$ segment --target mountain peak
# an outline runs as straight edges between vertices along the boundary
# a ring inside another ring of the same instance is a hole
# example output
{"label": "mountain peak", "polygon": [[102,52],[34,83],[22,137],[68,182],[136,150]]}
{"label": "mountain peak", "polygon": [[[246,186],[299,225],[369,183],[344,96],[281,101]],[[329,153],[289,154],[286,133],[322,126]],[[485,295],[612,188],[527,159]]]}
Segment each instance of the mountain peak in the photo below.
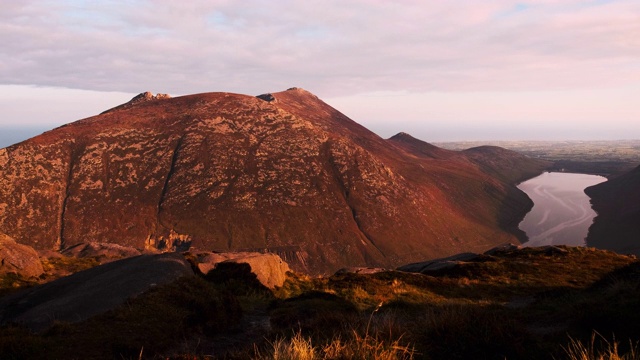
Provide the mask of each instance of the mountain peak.
{"label": "mountain peak", "polygon": [[424,141],[416,138],[405,132],[400,132],[388,139],[388,141],[401,147],[413,154],[423,157],[434,158],[441,158],[443,159],[458,155],[457,153],[443,149]]}
{"label": "mountain peak", "polygon": [[159,94],[154,95],[151,92],[147,91],[137,95],[130,100],[129,103],[135,103],[153,100],[171,98],[171,96],[167,94],[157,93]]}
{"label": "mountain peak", "polygon": [[389,140],[399,140],[403,141],[412,140],[417,140],[416,138],[409,134],[405,132],[400,132],[395,135],[389,138]]}
{"label": "mountain peak", "polygon": [[161,99],[168,99],[172,97],[169,94],[159,93],[155,95],[149,91],[145,91],[135,96],[128,102],[107,110],[100,114],[103,114],[118,110],[125,109],[138,104]]}

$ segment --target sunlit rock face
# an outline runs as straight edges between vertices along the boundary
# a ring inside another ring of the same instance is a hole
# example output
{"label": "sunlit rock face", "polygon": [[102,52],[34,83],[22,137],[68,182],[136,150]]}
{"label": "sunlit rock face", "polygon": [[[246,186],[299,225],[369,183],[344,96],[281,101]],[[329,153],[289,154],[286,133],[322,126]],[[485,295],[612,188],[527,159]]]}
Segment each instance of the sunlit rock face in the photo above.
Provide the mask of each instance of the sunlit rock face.
{"label": "sunlit rock face", "polygon": [[25,278],[33,278],[38,277],[44,273],[44,270],[39,258],[38,253],[32,248],[26,245],[17,243],[10,237],[5,234],[0,233],[0,275],[11,274],[16,274]]}
{"label": "sunlit rock face", "polygon": [[139,249],[184,250],[194,247],[208,251],[255,251],[276,253],[298,270],[324,274],[346,266],[392,266],[467,251],[481,251],[501,243],[517,241],[511,231],[531,205],[512,185],[487,173],[475,162],[456,152],[448,159],[419,156],[403,143],[378,137],[306,91],[296,88],[262,97],[223,93],[211,93],[172,98],[150,95],[95,116],[61,127],[0,151],[0,231],[38,249],[62,250],[80,243],[114,243]]}

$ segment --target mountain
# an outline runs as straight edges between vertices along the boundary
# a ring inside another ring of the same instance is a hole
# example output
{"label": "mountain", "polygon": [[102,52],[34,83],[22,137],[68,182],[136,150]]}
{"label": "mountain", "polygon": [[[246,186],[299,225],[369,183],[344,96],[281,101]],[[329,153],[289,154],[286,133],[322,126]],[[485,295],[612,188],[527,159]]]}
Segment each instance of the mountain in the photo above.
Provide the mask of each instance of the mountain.
{"label": "mountain", "polygon": [[387,140],[393,143],[411,154],[421,158],[441,160],[462,159],[466,158],[461,152],[444,149],[424,141],[415,138],[409,134],[404,132],[400,132]]}
{"label": "mountain", "polygon": [[480,146],[464,150],[463,153],[472,161],[479,165],[483,171],[492,175],[509,183],[519,183],[536,176],[554,164],[549,161],[534,159],[516,152],[495,146]]}
{"label": "mountain", "polygon": [[448,196],[458,203],[460,207],[465,208],[479,216],[478,221],[488,223],[496,223],[502,228],[516,235],[520,241],[527,241],[526,234],[517,228],[523,217],[532,207],[533,203],[528,196],[514,186],[521,181],[536,176],[549,167],[553,163],[530,158],[513,151],[493,146],[482,146],[460,151],[453,151],[440,148],[404,133],[400,133],[387,140],[418,158],[413,161],[424,162],[424,166],[428,166],[431,174],[438,174],[430,180],[438,184],[442,188],[449,189]]}
{"label": "mountain", "polygon": [[345,266],[393,266],[448,255],[462,251],[482,251],[498,244],[518,241],[517,223],[531,207],[530,200],[509,182],[488,173],[466,156],[418,143],[411,145],[399,138],[384,140],[303,89],[294,88],[285,91],[256,97],[229,93],[206,93],[173,98],[143,94],[107,112],[69,124],[0,151],[0,230],[20,242],[41,250],[64,250],[80,243],[101,242],[152,250],[185,250],[191,248],[216,251],[265,251],[277,253],[297,270],[323,274]]}
{"label": "mountain", "polygon": [[591,198],[592,207],[598,214],[589,230],[588,236],[586,240],[589,246],[611,250],[624,254],[628,253],[640,255],[640,165],[634,169],[626,173],[584,190]]}

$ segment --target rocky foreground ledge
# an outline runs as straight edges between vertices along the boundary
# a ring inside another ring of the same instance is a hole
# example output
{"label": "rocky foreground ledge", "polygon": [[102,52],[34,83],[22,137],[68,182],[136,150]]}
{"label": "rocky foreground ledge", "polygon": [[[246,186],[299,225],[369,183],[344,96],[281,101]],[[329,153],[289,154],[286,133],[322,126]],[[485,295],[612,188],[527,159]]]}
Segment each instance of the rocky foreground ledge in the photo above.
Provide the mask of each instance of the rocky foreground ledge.
{"label": "rocky foreground ledge", "polygon": [[[276,254],[249,252],[217,253],[200,251],[181,253],[141,254],[117,245],[91,243],[74,246],[65,254],[80,257],[89,257],[102,260],[104,264],[10,295],[0,299],[0,324],[20,323],[34,330],[43,330],[55,322],[78,322],[115,308],[127,301],[155,287],[172,282],[181,277],[207,274],[223,263],[247,264],[257,280],[265,287],[272,290],[282,288],[291,274],[289,265]],[[506,258],[515,258],[523,256],[561,256],[569,253],[569,248],[553,246],[525,249],[516,245],[510,244],[494,248],[484,253],[463,253],[448,257],[404,265],[395,270],[379,268],[345,268],[338,271],[335,276],[351,274],[363,276],[396,271],[434,276],[450,276],[467,271],[478,264],[504,262]],[[34,250],[16,243],[6,236],[0,239],[3,245],[2,252],[6,254],[24,253],[15,260],[2,262],[4,272],[13,270],[23,275],[38,276],[44,272]],[[126,258],[113,261],[117,256]]]}
{"label": "rocky foreground ledge", "polygon": [[[398,358],[454,358],[564,359],[563,350],[572,338],[588,342],[594,330],[606,339],[639,340],[640,263],[635,257],[589,248],[556,246],[537,248],[524,248],[508,245],[480,254],[466,253],[446,258],[405,265],[397,269],[347,268],[331,276],[315,277],[289,271],[286,263],[274,254],[190,252],[140,255],[120,260],[106,259],[106,263],[94,267],[54,281],[13,292],[0,298],[0,353],[11,358],[68,358],[80,354],[88,358],[140,358],[177,358],[195,357],[269,359],[295,336],[308,342],[317,355],[339,343],[344,351],[386,350],[396,354]],[[88,254],[100,247],[95,245],[78,247],[79,253]],[[85,261],[81,258],[63,257],[68,260]],[[52,264],[44,262],[46,274]]]}
{"label": "rocky foreground ledge", "polygon": [[[55,322],[76,323],[113,309],[123,304],[129,299],[134,298],[156,287],[173,282],[182,277],[191,277],[198,274],[205,275],[222,263],[247,264],[258,281],[264,286],[271,289],[283,286],[289,267],[278,255],[245,252],[231,253],[196,252],[194,253],[169,253],[140,255],[106,263],[44,284],[35,286],[0,299],[0,325],[15,323],[25,325],[33,330],[42,331]],[[43,272],[40,264],[40,273],[34,272],[32,263],[27,263],[27,269],[35,275]],[[2,251],[7,252],[11,248],[3,247]],[[22,269],[21,274],[28,274]]]}

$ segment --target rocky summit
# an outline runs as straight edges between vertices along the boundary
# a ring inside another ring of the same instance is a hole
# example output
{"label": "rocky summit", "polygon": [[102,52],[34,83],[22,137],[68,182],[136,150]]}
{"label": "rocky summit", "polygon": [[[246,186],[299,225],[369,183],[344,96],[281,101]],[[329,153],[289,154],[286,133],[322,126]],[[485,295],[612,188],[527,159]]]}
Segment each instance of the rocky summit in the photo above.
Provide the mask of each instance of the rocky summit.
{"label": "rocky summit", "polygon": [[143,94],[102,114],[66,125],[0,151],[0,232],[36,249],[61,251],[83,243],[111,243],[143,250],[257,251],[277,253],[296,270],[323,274],[348,266],[389,267],[469,251],[480,252],[502,243],[517,242],[517,224],[531,206],[530,200],[516,189],[510,178],[497,176],[495,166],[488,172],[475,155],[443,150],[407,136],[384,140],[301,88],[256,97],[227,93],[207,93],[173,98]]}

